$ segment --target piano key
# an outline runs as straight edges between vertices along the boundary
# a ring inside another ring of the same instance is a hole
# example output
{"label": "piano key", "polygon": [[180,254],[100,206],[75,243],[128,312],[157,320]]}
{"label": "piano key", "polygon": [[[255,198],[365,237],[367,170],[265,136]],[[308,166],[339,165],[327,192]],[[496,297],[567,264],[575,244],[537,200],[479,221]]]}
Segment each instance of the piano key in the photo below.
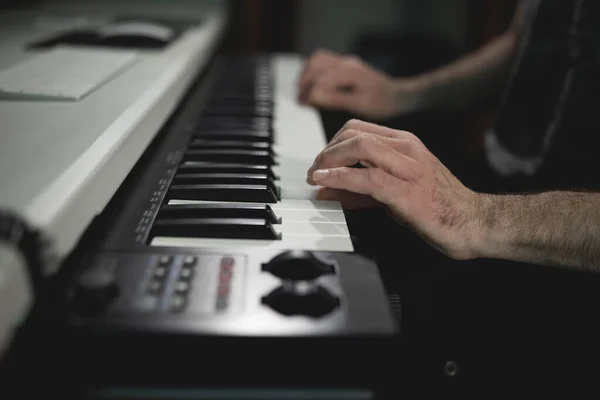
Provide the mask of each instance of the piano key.
{"label": "piano key", "polygon": [[269,204],[248,204],[250,205],[231,203],[224,204],[198,204],[176,205],[164,205],[159,211],[156,219],[178,219],[183,218],[196,219],[201,218],[256,219],[262,219],[268,221],[273,224],[281,224],[282,218],[277,216]]}
{"label": "piano key", "polygon": [[217,130],[213,128],[209,130],[199,129],[201,130],[195,130],[192,134],[193,138],[201,138],[206,140],[229,141],[243,141],[264,142],[271,143],[273,140],[273,136],[271,132],[266,130],[245,130],[236,128],[230,129]]}
{"label": "piano key", "polygon": [[156,220],[152,226],[149,239],[157,236],[172,237],[215,238],[252,239],[281,240],[281,234],[275,231],[272,224],[268,220],[254,219],[228,219],[211,218],[207,219],[164,219]]}
{"label": "piano key", "polygon": [[273,111],[271,107],[266,107],[254,106],[248,107],[231,105],[231,106],[224,105],[218,106],[210,106],[210,105],[202,110],[202,115],[207,116],[225,116],[229,117],[231,116],[254,117],[272,117]]}
{"label": "piano key", "polygon": [[[301,201],[284,200],[275,204],[262,204],[270,206],[276,217],[281,219],[284,223],[299,222],[324,223],[346,223],[344,212],[336,206],[337,202],[301,200]],[[207,201],[171,200],[167,206],[185,206],[204,205],[208,206],[213,205],[222,206],[249,207],[258,205],[255,203],[228,203],[224,204],[219,202]]]}
{"label": "piano key", "polygon": [[257,99],[253,96],[243,97],[239,96],[235,97],[219,96],[213,96],[206,102],[212,106],[250,106],[257,105],[260,107],[274,107],[274,104],[272,100]]}
{"label": "piano key", "polygon": [[234,141],[236,140],[214,140],[210,139],[196,138],[191,141],[187,149],[227,149],[250,150],[263,150],[272,152],[271,145],[269,142],[252,141],[242,140]]}
{"label": "piano key", "polygon": [[275,161],[273,157],[268,151],[262,150],[241,150],[229,149],[221,150],[209,149],[203,150],[189,150],[184,153],[184,161],[207,161],[229,163],[236,163],[256,165],[274,165]]}
{"label": "piano key", "polygon": [[354,251],[353,245],[350,238],[340,236],[324,237],[300,235],[284,235],[281,240],[251,240],[229,239],[216,239],[208,238],[204,239],[180,237],[171,237],[157,236],[151,239],[150,245],[154,247],[170,247],[200,249],[216,249],[231,250],[232,248],[242,250],[248,249],[273,250],[296,250],[301,249],[309,251],[321,251],[350,252]]}
{"label": "piano key", "polygon": [[173,179],[173,184],[181,185],[182,184],[239,184],[262,185],[269,185],[275,188],[273,180],[266,175],[259,174],[249,175],[242,175],[222,173],[197,173],[193,174],[183,173],[179,173]]}
{"label": "piano key", "polygon": [[166,194],[167,199],[198,200],[228,201],[235,202],[243,202],[276,203],[278,199],[277,193],[275,193],[269,185],[238,185],[216,184],[206,184],[202,185],[172,185],[169,189]]}
{"label": "piano key", "polygon": [[242,129],[265,130],[272,130],[272,118],[258,117],[251,118],[245,117],[214,117],[202,116],[195,122],[194,126],[200,129]]}
{"label": "piano key", "polygon": [[248,175],[261,174],[269,176],[271,179],[276,180],[280,178],[273,173],[271,166],[265,165],[251,165],[232,163],[199,162],[188,161],[180,165],[178,172],[185,173],[226,173],[242,175]]}
{"label": "piano key", "polygon": [[[323,211],[336,211],[343,214],[343,210],[341,204],[338,202],[333,201],[317,200],[293,199],[283,199],[275,204],[270,204],[273,210],[277,212],[279,210],[300,210]],[[169,205],[188,204],[206,204],[219,203],[214,201],[188,200],[182,199],[171,199],[168,203]],[[238,203],[244,204],[242,201]],[[245,203],[246,204],[254,204],[252,203]]]}
{"label": "piano key", "polygon": [[311,221],[286,221],[279,225],[273,227],[274,230],[282,234],[289,235],[303,235],[317,237],[328,236],[326,237],[337,236],[348,237],[350,236],[348,228],[345,223],[319,223]]}
{"label": "piano key", "polygon": [[280,189],[274,184],[273,179],[266,175],[254,174],[256,175],[240,175],[232,174],[216,173],[214,174],[178,174],[174,176],[173,183],[175,185],[190,185],[213,184],[244,185],[266,185],[276,194],[278,199],[280,198]]}
{"label": "piano key", "polygon": [[273,88],[266,90],[258,90],[254,89],[247,91],[243,92],[227,93],[216,93],[210,98],[209,102],[215,101],[216,103],[223,102],[262,102],[270,104],[273,104]]}

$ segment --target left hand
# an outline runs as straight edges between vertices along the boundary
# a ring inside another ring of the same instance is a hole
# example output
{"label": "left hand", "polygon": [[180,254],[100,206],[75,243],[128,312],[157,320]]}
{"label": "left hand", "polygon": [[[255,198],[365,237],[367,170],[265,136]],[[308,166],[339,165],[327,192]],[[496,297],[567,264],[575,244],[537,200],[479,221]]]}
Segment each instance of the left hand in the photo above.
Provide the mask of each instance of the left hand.
{"label": "left hand", "polygon": [[[485,198],[467,188],[433,155],[416,136],[409,132],[396,130],[357,120],[353,120],[346,123],[317,158],[307,174],[307,180],[310,184],[323,186],[318,198],[341,201],[344,207],[351,207],[384,204],[398,220],[412,229],[431,245],[453,259],[468,259],[477,257],[478,240],[482,225],[480,210]],[[358,162],[368,168],[349,168]]]}

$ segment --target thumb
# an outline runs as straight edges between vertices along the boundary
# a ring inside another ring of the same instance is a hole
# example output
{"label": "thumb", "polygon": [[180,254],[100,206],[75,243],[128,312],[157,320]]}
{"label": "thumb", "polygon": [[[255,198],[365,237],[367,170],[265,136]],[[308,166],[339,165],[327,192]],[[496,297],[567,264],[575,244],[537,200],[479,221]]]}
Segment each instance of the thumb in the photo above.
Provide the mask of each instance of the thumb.
{"label": "thumb", "polygon": [[328,188],[320,188],[317,194],[317,200],[337,201],[341,202],[344,209],[348,210],[381,206],[381,203],[369,196],[355,193],[343,190]]}

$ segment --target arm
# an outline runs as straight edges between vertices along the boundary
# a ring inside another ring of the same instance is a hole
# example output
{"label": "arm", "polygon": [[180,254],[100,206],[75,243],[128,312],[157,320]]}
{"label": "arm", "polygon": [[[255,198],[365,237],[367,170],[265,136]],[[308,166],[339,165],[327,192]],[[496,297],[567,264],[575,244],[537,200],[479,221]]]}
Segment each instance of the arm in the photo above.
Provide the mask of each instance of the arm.
{"label": "arm", "polygon": [[478,245],[478,253],[480,257],[505,259],[540,264],[572,267],[600,272],[600,193],[566,192],[548,192],[534,195],[484,195],[484,205],[481,211],[482,228],[481,241]]}
{"label": "arm", "polygon": [[418,76],[393,78],[375,69],[356,57],[339,55],[325,50],[319,50],[308,60],[298,82],[299,102],[322,108],[344,110],[363,116],[380,120],[426,109],[463,108],[491,94],[502,82],[517,48],[522,18],[519,8],[510,27],[506,32],[477,51],[451,64]]}
{"label": "arm", "polygon": [[[509,70],[510,65],[517,48],[522,27],[522,9],[519,7],[509,28],[505,32],[476,51],[448,65],[409,79],[409,83],[413,86],[412,91],[418,96],[415,100],[417,109],[440,109],[463,108],[490,97],[490,94],[497,94]],[[397,78],[394,82],[400,97],[405,90],[407,83],[406,78]]]}

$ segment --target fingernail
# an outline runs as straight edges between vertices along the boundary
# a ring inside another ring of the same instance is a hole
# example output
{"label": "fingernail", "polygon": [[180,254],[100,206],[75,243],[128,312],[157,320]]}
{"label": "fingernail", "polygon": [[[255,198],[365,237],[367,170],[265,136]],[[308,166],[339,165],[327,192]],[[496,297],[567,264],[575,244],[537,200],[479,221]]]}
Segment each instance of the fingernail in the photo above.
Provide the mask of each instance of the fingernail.
{"label": "fingernail", "polygon": [[330,173],[331,172],[327,169],[320,169],[322,170],[318,170],[314,171],[312,177],[314,181],[319,181],[324,179],[328,177]]}

